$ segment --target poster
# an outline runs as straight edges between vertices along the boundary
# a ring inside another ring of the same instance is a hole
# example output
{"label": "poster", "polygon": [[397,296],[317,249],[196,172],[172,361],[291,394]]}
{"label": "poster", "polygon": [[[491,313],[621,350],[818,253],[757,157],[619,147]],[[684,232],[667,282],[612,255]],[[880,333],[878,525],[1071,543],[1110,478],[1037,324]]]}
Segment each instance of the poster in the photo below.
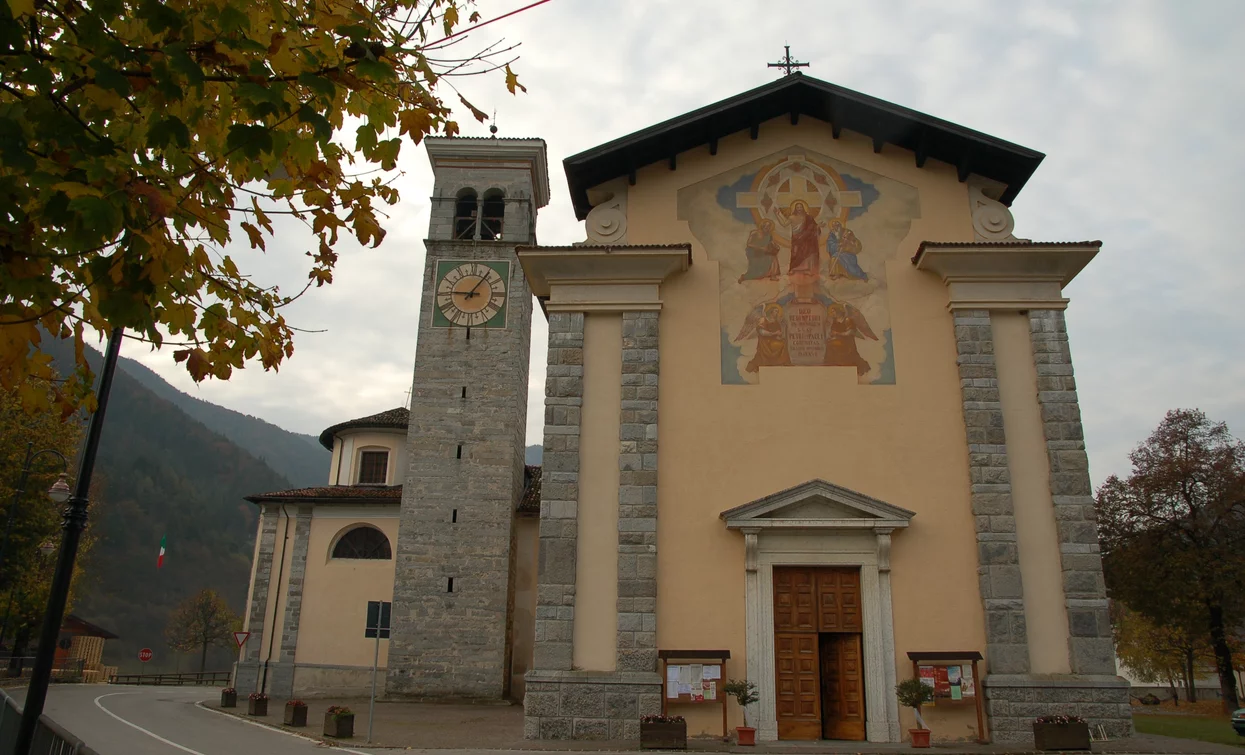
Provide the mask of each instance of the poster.
{"label": "poster", "polygon": [[671,699],[678,698],[678,682],[677,681],[666,681],[666,697]]}
{"label": "poster", "polygon": [[975,680],[974,680],[971,666],[963,666],[961,669],[961,692],[963,697],[971,697],[975,696]]}
{"label": "poster", "polygon": [[719,665],[707,665],[703,667],[702,679],[707,680],[716,680],[721,678],[721,673],[722,667]]}
{"label": "poster", "polygon": [[933,690],[936,687],[935,680],[935,669],[931,666],[919,666],[919,676],[922,683]]}

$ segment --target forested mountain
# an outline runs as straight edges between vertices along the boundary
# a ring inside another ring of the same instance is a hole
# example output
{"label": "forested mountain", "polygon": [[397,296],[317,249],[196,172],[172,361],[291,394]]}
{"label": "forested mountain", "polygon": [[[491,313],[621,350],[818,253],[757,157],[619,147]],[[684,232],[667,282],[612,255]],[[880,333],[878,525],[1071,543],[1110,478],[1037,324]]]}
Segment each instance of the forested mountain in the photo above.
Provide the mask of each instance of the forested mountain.
{"label": "forested mountain", "polygon": [[[88,559],[84,583],[79,586],[74,613],[121,636],[106,643],[105,662],[132,672],[174,671],[180,661],[166,646],[162,635],[168,614],[180,601],[204,587],[216,589],[239,615],[243,612],[255,539],[256,511],[243,495],[291,487],[290,481],[222,435],[215,432],[139,382],[128,370],[117,370],[95,467],[101,500],[91,514],[91,531],[99,538]],[[209,655],[209,668],[226,669],[237,656],[231,649],[216,649]],[[137,650],[152,647],[156,657],[146,665],[137,662]],[[156,569],[160,538],[167,537],[165,567]],[[71,352],[55,353],[62,370],[72,359]],[[98,371],[102,357],[93,350],[89,355],[93,370]]]}
{"label": "forested mountain", "polygon": [[261,419],[213,404],[185,393],[175,388],[148,367],[134,360],[121,357],[119,366],[158,396],[170,402],[211,430],[222,435],[263,461],[290,481],[294,487],[306,487],[326,484],[329,466],[329,452],[322,447],[315,436],[290,432]]}

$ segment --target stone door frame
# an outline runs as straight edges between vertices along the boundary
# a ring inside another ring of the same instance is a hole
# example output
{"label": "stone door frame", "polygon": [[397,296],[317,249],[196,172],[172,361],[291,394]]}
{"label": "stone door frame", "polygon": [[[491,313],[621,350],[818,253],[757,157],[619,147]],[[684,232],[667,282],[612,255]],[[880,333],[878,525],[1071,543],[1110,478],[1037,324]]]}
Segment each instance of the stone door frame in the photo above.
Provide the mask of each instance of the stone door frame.
{"label": "stone door frame", "polygon": [[898,706],[893,690],[896,683],[895,651],[890,576],[891,532],[907,527],[914,513],[821,480],[815,480],[721,513],[727,527],[743,532],[745,543],[746,656],[748,678],[758,683],[761,698],[752,711],[760,741],[777,741],[773,568],[777,566],[836,566],[860,568],[866,705],[866,737],[869,742],[901,742]]}

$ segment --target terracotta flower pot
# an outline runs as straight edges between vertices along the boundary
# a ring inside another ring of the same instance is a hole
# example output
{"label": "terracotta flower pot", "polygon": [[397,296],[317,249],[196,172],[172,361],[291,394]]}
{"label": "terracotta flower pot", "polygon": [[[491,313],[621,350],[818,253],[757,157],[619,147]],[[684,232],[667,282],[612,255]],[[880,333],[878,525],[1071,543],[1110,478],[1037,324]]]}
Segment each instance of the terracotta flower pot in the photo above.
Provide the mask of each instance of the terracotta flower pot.
{"label": "terracotta flower pot", "polygon": [[930,747],[930,730],[926,729],[909,729],[913,748],[926,748]]}
{"label": "terracotta flower pot", "polygon": [[299,705],[290,705],[286,704],[284,715],[284,724],[289,726],[300,727],[306,726],[307,721],[308,709],[305,704]]}
{"label": "terracotta flower pot", "polygon": [[751,727],[742,726],[737,728],[737,737],[739,746],[754,746],[756,742],[755,736],[756,732],[755,728]]}

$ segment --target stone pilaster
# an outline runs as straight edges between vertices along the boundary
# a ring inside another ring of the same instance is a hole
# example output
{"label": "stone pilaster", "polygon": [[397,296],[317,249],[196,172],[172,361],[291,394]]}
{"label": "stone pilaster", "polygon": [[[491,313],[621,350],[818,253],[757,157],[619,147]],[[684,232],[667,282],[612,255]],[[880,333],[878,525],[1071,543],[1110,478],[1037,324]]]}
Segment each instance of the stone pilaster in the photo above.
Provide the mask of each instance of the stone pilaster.
{"label": "stone pilaster", "polygon": [[312,516],[311,506],[299,506],[296,512],[291,547],[291,560],[289,574],[286,580],[286,594],[278,656],[270,668],[269,695],[289,697],[293,695],[294,673],[297,643],[300,619]]}
{"label": "stone pilaster", "polygon": [[278,519],[278,510],[276,506],[264,504],[260,507],[260,518],[257,537],[259,541],[256,556],[254,579],[251,591],[251,600],[248,609],[246,628],[250,635],[245,646],[245,652],[235,671],[234,686],[241,692],[248,694],[259,689],[258,670],[265,626],[270,583],[272,577]]}
{"label": "stone pilaster", "polygon": [[1069,623],[1069,654],[1073,674],[1115,674],[1114,651],[1096,524],[1096,512],[1090,480],[1078,399],[1063,310],[1035,310],[1030,313],[1031,336],[1037,372],[1038,394],[1050,467],[1050,483],[1058,529],[1065,599]]}
{"label": "stone pilaster", "polygon": [[960,310],[953,312],[964,417],[969,451],[971,498],[978,547],[979,581],[986,619],[988,672],[996,674],[1023,674],[1029,671],[1027,635],[1011,485],[990,315],[987,310]]}
{"label": "stone pilaster", "polygon": [[659,375],[658,311],[623,312],[622,319],[622,372],[619,468],[620,472],[619,503],[617,667],[619,671],[653,672],[656,668],[657,522],[658,379]]}
{"label": "stone pilaster", "polygon": [[550,312],[549,317],[549,342],[546,387],[546,407],[542,469],[540,540],[536,618],[533,668],[544,671],[570,670],[572,666],[574,613],[576,581],[579,483],[579,442],[583,394],[584,313],[579,312]]}

